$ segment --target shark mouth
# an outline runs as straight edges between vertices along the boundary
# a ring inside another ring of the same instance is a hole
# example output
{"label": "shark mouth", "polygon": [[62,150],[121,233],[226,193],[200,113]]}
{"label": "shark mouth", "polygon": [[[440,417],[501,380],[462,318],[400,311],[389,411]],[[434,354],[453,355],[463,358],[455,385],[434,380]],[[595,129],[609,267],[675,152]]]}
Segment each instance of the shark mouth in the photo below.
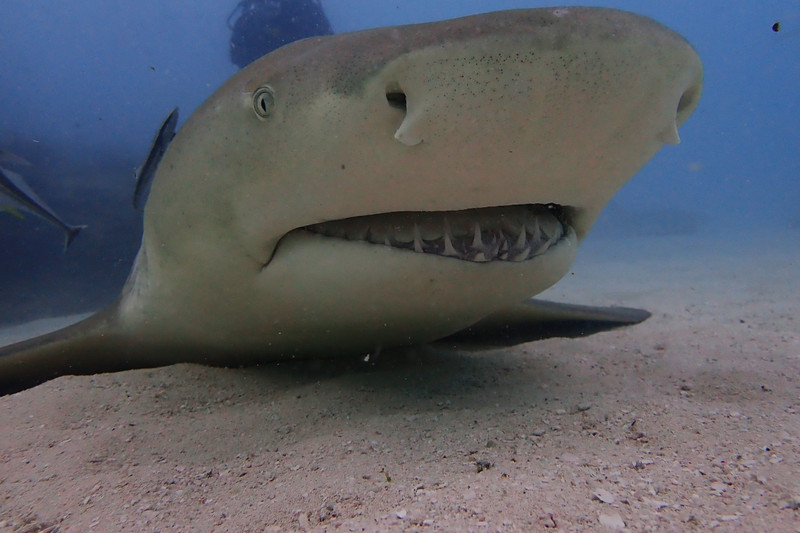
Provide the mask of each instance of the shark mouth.
{"label": "shark mouth", "polygon": [[574,238],[575,233],[568,221],[568,209],[555,204],[530,204],[514,206],[481,208],[456,211],[419,212],[400,212],[363,216],[315,224],[301,228],[306,231],[328,237],[370,243],[398,249],[480,263],[497,261],[522,262],[544,254],[563,239]]}

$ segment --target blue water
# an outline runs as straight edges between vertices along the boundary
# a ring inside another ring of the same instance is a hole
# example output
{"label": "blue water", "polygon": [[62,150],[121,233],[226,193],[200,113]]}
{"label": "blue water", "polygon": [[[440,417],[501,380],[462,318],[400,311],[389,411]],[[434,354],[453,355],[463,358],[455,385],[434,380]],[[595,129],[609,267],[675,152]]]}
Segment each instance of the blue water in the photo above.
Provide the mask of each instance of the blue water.
{"label": "blue water", "polygon": [[[229,60],[227,17],[237,2],[216,0],[112,2],[105,1],[5,0],[0,5],[0,54],[3,58],[0,93],[0,148],[19,154],[35,164],[25,178],[66,221],[90,225],[66,253],[62,252],[62,236],[56,228],[29,215],[24,221],[0,212],[0,323],[19,322],[37,316],[93,309],[111,299],[124,280],[138,245],[141,219],[130,207],[134,169],[143,162],[156,128],[173,106],[181,106],[181,121],[237,69]],[[700,107],[681,130],[682,145],[665,147],[613,201],[595,231],[596,235],[652,234],[652,239],[673,232],[741,233],[786,232],[788,239],[800,240],[800,62],[800,4],[795,0],[756,2],[748,0],[673,0],[669,2],[585,1],[581,4],[623,8],[650,16],[684,35],[697,49],[705,64],[705,87]],[[544,5],[517,1],[431,0],[322,0],[336,33],[376,26],[428,21],[493,10]],[[742,253],[751,253],[758,246],[750,241]],[[780,20],[779,33],[770,27]]]}

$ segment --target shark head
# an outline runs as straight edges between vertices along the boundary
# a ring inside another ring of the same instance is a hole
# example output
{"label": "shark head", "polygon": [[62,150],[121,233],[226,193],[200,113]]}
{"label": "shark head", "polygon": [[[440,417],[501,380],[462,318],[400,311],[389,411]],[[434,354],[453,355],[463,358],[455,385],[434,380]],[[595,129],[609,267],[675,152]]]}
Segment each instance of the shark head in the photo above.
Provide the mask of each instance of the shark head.
{"label": "shark head", "polygon": [[620,11],[591,8],[550,8],[500,12],[434,23],[386,28],[303,40],[270,53],[234,76],[201,106],[179,131],[159,166],[146,209],[143,245],[119,306],[119,321],[129,330],[205,346],[286,354],[360,350],[430,341],[462,329],[489,314],[542,291],[566,274],[578,247],[607,201],[665,144],[678,143],[678,128],[695,109],[701,92],[702,68],[697,54],[683,38],[648,18]]}

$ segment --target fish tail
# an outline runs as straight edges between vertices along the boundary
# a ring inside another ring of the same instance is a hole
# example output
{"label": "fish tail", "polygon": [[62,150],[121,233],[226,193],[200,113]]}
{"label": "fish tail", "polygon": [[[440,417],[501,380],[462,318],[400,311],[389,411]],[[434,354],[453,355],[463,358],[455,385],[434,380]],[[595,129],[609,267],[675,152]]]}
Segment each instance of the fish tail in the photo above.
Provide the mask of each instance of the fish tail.
{"label": "fish tail", "polygon": [[64,230],[65,230],[65,243],[64,250],[66,251],[74,239],[81,231],[87,227],[86,225],[79,225],[77,226],[66,226]]}

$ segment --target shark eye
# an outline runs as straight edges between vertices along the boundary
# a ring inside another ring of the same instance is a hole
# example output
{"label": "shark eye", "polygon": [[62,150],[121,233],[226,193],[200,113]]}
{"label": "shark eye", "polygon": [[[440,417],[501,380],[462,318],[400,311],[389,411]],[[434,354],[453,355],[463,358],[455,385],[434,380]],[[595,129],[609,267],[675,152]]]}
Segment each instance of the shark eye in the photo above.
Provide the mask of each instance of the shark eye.
{"label": "shark eye", "polygon": [[275,98],[274,91],[270,86],[266,85],[256,89],[253,95],[253,108],[257,116],[262,119],[266,119],[272,112],[275,106]]}

